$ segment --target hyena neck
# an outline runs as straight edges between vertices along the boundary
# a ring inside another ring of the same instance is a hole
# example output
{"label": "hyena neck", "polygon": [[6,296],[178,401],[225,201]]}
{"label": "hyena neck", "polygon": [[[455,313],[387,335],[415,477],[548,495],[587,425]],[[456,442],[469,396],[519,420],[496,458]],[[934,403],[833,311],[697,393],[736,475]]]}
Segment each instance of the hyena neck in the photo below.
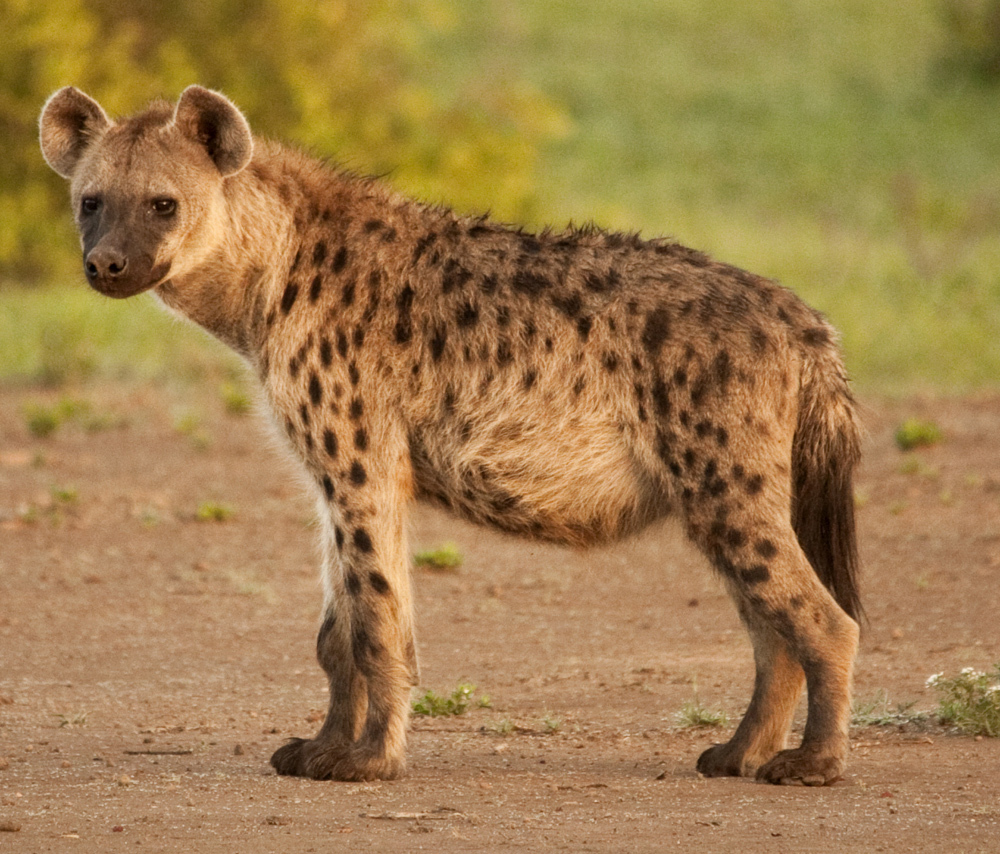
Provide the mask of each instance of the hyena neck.
{"label": "hyena neck", "polygon": [[168,308],[186,317],[235,350],[256,368],[260,366],[269,330],[276,312],[280,314],[290,276],[313,260],[303,257],[315,251],[314,244],[325,234],[334,239],[363,198],[371,196],[374,184],[339,172],[292,149],[260,141],[253,160],[245,170],[227,180],[219,227],[223,236],[214,252],[192,273],[173,278],[156,289],[156,294]]}

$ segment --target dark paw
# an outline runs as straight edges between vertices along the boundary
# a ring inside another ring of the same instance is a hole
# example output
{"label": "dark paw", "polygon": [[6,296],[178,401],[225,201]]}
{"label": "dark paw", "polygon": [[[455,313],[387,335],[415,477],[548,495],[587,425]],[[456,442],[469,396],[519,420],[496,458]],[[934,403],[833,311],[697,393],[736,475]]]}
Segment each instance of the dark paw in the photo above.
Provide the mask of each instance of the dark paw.
{"label": "dark paw", "polygon": [[752,776],[760,763],[747,755],[742,749],[735,747],[730,742],[714,745],[702,753],[697,762],[696,769],[698,773],[705,777],[742,776]]}
{"label": "dark paw", "polygon": [[271,764],[279,775],[305,777],[317,780],[363,781],[396,779],[405,772],[405,761],[402,756],[396,757],[385,756],[365,749],[363,745],[355,744],[348,746],[324,745],[314,740],[294,738],[277,750],[271,757]]}
{"label": "dark paw", "polygon": [[808,749],[799,748],[780,752],[774,758],[759,769],[756,776],[758,781],[774,784],[816,786],[831,785],[841,779],[845,764],[843,757]]}

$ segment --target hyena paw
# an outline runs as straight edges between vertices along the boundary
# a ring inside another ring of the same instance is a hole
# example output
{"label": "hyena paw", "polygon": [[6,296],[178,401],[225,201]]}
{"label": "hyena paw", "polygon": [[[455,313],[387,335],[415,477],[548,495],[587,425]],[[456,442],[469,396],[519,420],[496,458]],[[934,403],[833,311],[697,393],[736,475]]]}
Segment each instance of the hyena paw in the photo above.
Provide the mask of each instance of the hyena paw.
{"label": "hyena paw", "polygon": [[322,744],[315,740],[293,738],[271,756],[271,764],[280,775],[305,777],[317,780],[361,781],[388,780],[400,777],[405,771],[405,760],[401,757],[394,757],[368,750],[358,743],[349,746]]}
{"label": "hyena paw", "polygon": [[702,753],[697,762],[696,769],[698,773],[705,777],[740,776],[752,776],[761,763],[748,755],[744,750],[733,746],[731,742],[714,745]]}
{"label": "hyena paw", "polygon": [[831,785],[841,779],[846,764],[843,755],[800,747],[782,751],[757,771],[756,780],[773,784],[814,786]]}

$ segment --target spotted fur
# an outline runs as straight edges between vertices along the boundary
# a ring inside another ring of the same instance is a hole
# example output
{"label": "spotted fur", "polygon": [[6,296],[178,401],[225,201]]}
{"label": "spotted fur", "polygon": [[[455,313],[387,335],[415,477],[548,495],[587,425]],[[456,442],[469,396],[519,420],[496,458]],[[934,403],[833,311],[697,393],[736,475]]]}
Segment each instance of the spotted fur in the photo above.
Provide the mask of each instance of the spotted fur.
{"label": "spotted fur", "polygon": [[[316,652],[332,689],[327,719],[314,739],[296,739],[273,754],[279,773],[352,780],[394,777],[403,771],[409,690],[417,675],[404,518],[411,498],[434,501],[469,519],[529,537],[582,546],[615,540],[673,512],[727,585],[753,641],[757,674],[751,706],[732,739],[703,753],[697,767],[706,775],[741,774],[773,782],[830,783],[845,767],[850,676],[857,642],[859,610],[851,480],[859,446],[855,412],[833,330],[823,318],[779,285],[671,242],[587,229],[533,234],[404,199],[375,181],[337,171],[284,146],[253,139],[244,117],[222,95],[191,86],[175,105],[159,104],[116,123],[92,99],[72,88],[57,91],[41,114],[41,148],[52,167],[70,180],[88,280],[101,293],[124,298],[147,290],[237,350],[257,373],[269,407],[315,486],[323,529],[325,604]],[[808,688],[808,717],[801,746],[784,750],[791,716],[804,686]]]}

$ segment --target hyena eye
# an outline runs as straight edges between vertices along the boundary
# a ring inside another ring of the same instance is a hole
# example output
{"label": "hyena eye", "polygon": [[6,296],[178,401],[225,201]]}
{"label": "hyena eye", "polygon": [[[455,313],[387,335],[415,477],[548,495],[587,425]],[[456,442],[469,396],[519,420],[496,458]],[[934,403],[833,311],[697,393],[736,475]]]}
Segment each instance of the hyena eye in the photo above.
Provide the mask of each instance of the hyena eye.
{"label": "hyena eye", "polygon": [[81,212],[86,215],[97,213],[100,208],[101,203],[99,199],[95,197],[86,197],[81,200]]}
{"label": "hyena eye", "polygon": [[177,204],[175,200],[170,198],[159,198],[152,201],[152,207],[156,214],[163,216],[168,216],[174,214],[176,210]]}

